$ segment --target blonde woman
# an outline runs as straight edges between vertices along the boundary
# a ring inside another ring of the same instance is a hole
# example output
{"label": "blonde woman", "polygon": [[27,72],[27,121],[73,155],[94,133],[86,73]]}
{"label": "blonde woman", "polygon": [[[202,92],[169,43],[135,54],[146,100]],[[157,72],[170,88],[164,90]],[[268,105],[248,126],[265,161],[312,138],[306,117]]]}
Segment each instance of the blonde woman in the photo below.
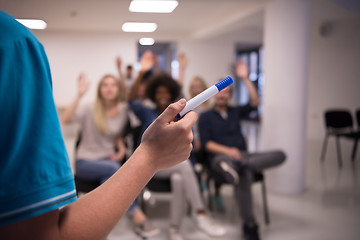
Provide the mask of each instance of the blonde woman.
{"label": "blonde woman", "polygon": [[[76,155],[76,176],[84,180],[104,182],[114,174],[120,167],[125,156],[126,148],[122,136],[129,118],[129,113],[128,104],[124,101],[123,88],[120,81],[113,75],[106,75],[102,77],[98,85],[96,99],[94,104],[88,104],[83,106],[79,106],[79,102],[86,92],[89,86],[88,82],[85,75],[81,74],[78,79],[78,90],[75,99],[67,108],[64,112],[61,120],[64,125],[73,122],[78,122],[81,126],[81,140],[78,147]],[[158,234],[159,230],[151,225],[144,214],[135,202],[129,208],[128,213],[136,226],[136,232],[142,236],[148,237]]]}

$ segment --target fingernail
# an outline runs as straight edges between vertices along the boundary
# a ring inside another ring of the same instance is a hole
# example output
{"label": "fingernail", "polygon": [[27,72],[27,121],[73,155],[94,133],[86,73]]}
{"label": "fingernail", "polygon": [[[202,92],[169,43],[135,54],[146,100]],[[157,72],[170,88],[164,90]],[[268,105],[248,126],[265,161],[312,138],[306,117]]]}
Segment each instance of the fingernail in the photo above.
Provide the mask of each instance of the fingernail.
{"label": "fingernail", "polygon": [[185,106],[186,104],[186,100],[183,98],[179,100],[178,103],[181,107]]}

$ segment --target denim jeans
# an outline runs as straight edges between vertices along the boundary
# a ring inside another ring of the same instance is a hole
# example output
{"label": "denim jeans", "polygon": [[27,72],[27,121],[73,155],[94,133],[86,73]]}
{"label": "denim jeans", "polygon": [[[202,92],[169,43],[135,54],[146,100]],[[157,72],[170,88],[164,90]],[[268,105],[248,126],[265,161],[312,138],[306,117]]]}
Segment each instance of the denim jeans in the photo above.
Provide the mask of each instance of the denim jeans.
{"label": "denim jeans", "polygon": [[[121,167],[121,163],[113,161],[109,159],[90,160],[82,159],[78,159],[76,162],[76,176],[81,179],[87,181],[98,181],[102,184],[109,178]],[[127,214],[131,216],[134,212],[139,211],[139,207],[135,200],[129,208]]]}

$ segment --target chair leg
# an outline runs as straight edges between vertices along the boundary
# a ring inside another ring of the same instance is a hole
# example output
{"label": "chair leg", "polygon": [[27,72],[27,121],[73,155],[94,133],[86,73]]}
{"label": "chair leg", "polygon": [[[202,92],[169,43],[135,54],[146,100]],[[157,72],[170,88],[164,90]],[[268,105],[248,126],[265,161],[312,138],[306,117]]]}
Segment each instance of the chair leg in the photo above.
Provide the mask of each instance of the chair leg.
{"label": "chair leg", "polygon": [[270,223],[269,210],[268,208],[267,195],[265,182],[266,181],[262,180],[262,185],[261,183],[262,189],[262,194],[264,209],[264,218],[266,225],[269,225]]}
{"label": "chair leg", "polygon": [[328,138],[328,134],[326,134],[323,144],[321,156],[321,160],[323,163],[325,155],[326,151]]}
{"label": "chair leg", "polygon": [[210,176],[207,176],[207,183],[208,191],[207,189],[208,193],[207,195],[208,201],[208,207],[210,211],[213,211],[212,196],[213,198],[212,193],[213,195],[212,191],[212,187],[214,187],[210,184],[212,184],[212,180],[211,180]]}
{"label": "chair leg", "polygon": [[357,150],[357,146],[358,142],[359,139],[357,137],[354,141],[354,144],[352,154],[352,161],[354,162]]}
{"label": "chair leg", "polygon": [[340,137],[336,136],[336,144],[337,150],[338,160],[338,164],[341,169],[342,166],[341,152],[340,145],[339,138]]}

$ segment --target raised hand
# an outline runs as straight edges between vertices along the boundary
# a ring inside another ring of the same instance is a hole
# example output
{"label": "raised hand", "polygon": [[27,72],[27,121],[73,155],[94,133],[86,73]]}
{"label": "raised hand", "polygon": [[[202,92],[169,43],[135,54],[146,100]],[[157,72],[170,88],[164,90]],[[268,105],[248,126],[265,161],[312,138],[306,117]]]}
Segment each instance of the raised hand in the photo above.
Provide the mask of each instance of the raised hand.
{"label": "raised hand", "polygon": [[78,91],[77,93],[79,97],[81,97],[85,94],[88,89],[90,84],[88,80],[87,79],[85,74],[81,73],[78,78],[77,82],[78,86]]}
{"label": "raised hand", "polygon": [[140,60],[141,70],[143,71],[147,71],[151,69],[154,65],[156,60],[153,53],[149,50],[148,50],[146,51],[145,51]]}
{"label": "raised hand", "polygon": [[249,72],[247,64],[246,64],[240,59],[238,59],[236,63],[236,73],[237,77],[244,79],[248,79],[249,75]]}

